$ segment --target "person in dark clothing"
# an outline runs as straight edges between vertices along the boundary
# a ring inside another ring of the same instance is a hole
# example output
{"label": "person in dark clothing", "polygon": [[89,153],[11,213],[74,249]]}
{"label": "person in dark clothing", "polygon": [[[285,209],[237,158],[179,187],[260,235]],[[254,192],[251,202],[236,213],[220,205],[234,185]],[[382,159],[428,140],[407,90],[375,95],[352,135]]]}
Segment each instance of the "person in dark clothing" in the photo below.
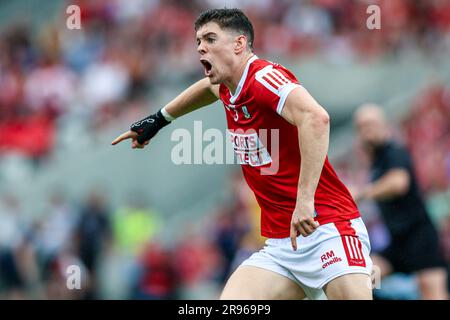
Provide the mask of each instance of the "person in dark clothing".
{"label": "person in dark clothing", "polygon": [[76,234],[78,242],[78,250],[79,256],[89,272],[91,277],[93,286],[89,295],[91,298],[95,298],[96,276],[96,272],[98,268],[98,263],[101,256],[110,242],[112,235],[110,222],[107,209],[104,198],[99,194],[94,192],[89,195],[86,203],[82,208]]}
{"label": "person in dark clothing", "polygon": [[393,272],[414,273],[417,277],[420,292],[423,299],[448,299],[446,284],[447,279],[446,264],[440,249],[439,238],[437,231],[428,215],[424,200],[415,176],[412,160],[406,148],[394,141],[391,137],[383,110],[379,106],[372,104],[367,104],[362,106],[356,111],[354,121],[359,138],[365,151],[369,156],[371,167],[371,184],[352,192],[356,201],[364,199],[373,200],[378,206],[383,220],[391,238],[390,245],[382,252],[372,255],[372,261],[380,268],[381,278]]}

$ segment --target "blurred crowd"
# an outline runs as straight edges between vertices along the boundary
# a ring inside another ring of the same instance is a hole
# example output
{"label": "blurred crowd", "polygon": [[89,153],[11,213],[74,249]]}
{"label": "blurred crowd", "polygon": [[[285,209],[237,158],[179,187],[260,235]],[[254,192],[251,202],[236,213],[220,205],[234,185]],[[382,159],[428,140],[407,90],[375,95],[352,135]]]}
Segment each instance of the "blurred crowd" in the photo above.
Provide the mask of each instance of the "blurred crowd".
{"label": "blurred crowd", "polygon": [[[16,153],[37,162],[47,157],[58,144],[63,144],[66,136],[70,141],[70,132],[88,132],[93,135],[112,121],[136,109],[152,106],[158,85],[201,78],[202,67],[194,63],[198,59],[195,47],[193,23],[197,15],[206,8],[224,6],[224,1],[212,0],[183,1],[179,0],[153,1],[99,0],[94,1],[79,0],[70,2],[80,6],[82,30],[69,30],[66,26],[67,15],[63,9],[37,30],[25,23],[13,22],[0,29],[0,154]],[[420,1],[396,0],[362,1],[346,0],[247,0],[226,2],[228,7],[236,6],[242,8],[253,22],[256,34],[254,47],[260,56],[297,60],[307,56],[322,55],[333,61],[367,61],[375,57],[397,55],[412,49],[423,51],[432,59],[436,54],[450,50],[450,3],[444,0]],[[366,23],[368,17],[367,6],[375,2],[381,8],[382,30],[368,30]]]}
{"label": "blurred crowd", "polygon": [[413,103],[409,114],[401,125],[405,136],[406,144],[411,153],[416,166],[417,176],[424,192],[429,193],[437,192],[445,190],[449,187],[450,179],[450,87],[446,87],[440,84],[432,85],[422,92]]}
{"label": "blurred crowd", "polygon": [[[132,200],[126,205],[113,209],[99,189],[93,190],[83,202],[68,200],[61,191],[56,191],[49,196],[46,212],[33,218],[23,216],[19,199],[9,193],[2,197],[0,205],[0,299],[142,299],[217,298],[224,283],[232,270],[244,259],[263,244],[263,239],[259,234],[259,213],[256,201],[244,181],[240,170],[230,178],[228,197],[202,222],[196,222],[196,226],[186,226],[177,232],[181,236],[175,241],[162,241],[160,235],[170,227],[164,221],[163,215],[147,204]],[[70,265],[80,269],[79,289],[70,290]]]}

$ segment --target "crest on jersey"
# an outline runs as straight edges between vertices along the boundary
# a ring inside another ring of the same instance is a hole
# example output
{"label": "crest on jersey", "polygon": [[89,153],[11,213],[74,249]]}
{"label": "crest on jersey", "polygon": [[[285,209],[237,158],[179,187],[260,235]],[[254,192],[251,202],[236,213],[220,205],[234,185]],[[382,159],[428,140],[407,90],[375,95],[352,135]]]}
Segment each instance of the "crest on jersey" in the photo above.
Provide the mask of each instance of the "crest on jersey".
{"label": "crest on jersey", "polygon": [[243,105],[242,110],[244,114],[244,117],[247,119],[251,118],[251,115],[248,110],[246,106],[244,106]]}

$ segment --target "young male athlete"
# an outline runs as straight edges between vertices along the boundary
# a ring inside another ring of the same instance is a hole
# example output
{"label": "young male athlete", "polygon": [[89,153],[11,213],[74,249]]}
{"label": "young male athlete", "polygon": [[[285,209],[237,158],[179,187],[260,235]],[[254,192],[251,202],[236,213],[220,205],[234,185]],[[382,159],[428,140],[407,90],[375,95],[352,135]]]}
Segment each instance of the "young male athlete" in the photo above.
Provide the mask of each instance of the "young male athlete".
{"label": "young male athlete", "polygon": [[[230,277],[221,295],[221,299],[301,299],[307,296],[313,300],[324,292],[329,299],[372,299],[370,275],[372,267],[368,235],[356,205],[347,189],[338,178],[327,158],[329,139],[329,115],[301,85],[292,73],[281,65],[260,59],[253,52],[254,34],[252,24],[239,9],[214,9],[202,13],[195,22],[196,36],[200,58],[206,77],[194,84],[156,113],[131,125],[130,131],[124,133],[113,141],[114,145],[125,139],[132,139],[132,148],[143,148],[158,131],[176,118],[221,99],[225,107],[228,126],[235,150],[239,157],[245,179],[254,193],[261,208],[261,234],[268,238],[265,247],[242,263]],[[274,141],[279,141],[279,146],[274,146]],[[273,134],[279,137],[272,141]]]}

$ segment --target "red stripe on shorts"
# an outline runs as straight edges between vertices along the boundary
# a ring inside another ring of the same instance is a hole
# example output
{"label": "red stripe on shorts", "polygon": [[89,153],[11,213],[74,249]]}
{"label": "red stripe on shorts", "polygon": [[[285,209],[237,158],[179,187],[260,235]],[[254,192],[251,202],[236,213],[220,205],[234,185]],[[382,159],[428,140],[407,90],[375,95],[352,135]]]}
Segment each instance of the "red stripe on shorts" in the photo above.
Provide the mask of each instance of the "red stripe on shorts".
{"label": "red stripe on shorts", "polygon": [[362,249],[362,245],[357,235],[355,229],[351,225],[351,221],[347,220],[345,221],[340,221],[334,223],[341,237],[341,239],[346,255],[349,266],[357,266],[366,267],[366,263],[364,257]]}

